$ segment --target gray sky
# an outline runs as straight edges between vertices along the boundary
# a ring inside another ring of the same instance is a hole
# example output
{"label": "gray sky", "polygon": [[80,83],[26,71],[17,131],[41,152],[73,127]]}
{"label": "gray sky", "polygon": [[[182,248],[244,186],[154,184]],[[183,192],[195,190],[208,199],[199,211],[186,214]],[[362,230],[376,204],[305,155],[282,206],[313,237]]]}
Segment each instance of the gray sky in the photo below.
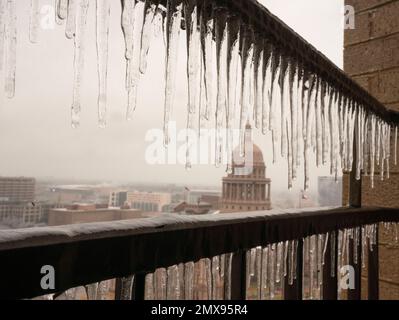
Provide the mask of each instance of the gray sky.
{"label": "gray sky", "polygon": [[[123,181],[218,184],[225,171],[211,166],[196,166],[187,172],[182,165],[162,165],[153,166],[147,165],[144,156],[146,147],[145,134],[150,129],[163,127],[164,47],[161,38],[152,43],[149,58],[149,69],[140,84],[138,106],[133,121],[125,122],[126,94],[124,87],[125,68],[124,43],[120,26],[120,1],[112,1],[112,23],[110,33],[110,47],[108,85],[108,127],[100,130],[97,125],[97,78],[95,36],[94,1],[90,1],[85,60],[81,122],[80,129],[72,129],[70,125],[70,107],[72,99],[73,61],[73,41],[65,39],[63,26],[58,26],[53,30],[41,30],[39,44],[30,44],[28,38],[29,0],[21,0],[16,2],[18,7],[18,35],[17,90],[15,99],[7,100],[1,92],[0,100],[0,175],[26,175],[30,176]],[[343,31],[341,25],[343,0],[263,0],[262,3],[338,65],[342,66]],[[185,50],[183,37],[180,53],[176,102],[173,118],[177,120],[179,126],[184,126],[186,105]],[[276,165],[271,165],[270,139],[257,135],[256,142],[263,150],[268,168],[267,172],[276,188],[286,188],[286,168],[283,161]],[[315,175],[327,173],[325,169],[315,170]],[[41,4],[54,4],[49,0],[42,0]],[[295,185],[300,189],[302,178]]]}

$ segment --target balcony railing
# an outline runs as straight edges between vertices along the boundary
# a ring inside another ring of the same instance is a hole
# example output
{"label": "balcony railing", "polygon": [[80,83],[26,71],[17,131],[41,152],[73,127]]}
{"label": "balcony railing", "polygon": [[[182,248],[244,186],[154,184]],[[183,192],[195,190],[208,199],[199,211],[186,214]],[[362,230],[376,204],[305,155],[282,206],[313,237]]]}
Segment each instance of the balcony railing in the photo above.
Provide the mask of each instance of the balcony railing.
{"label": "balcony railing", "polygon": [[[362,261],[367,255],[368,285],[368,299],[379,298],[378,224],[399,223],[399,209],[367,208],[359,209],[341,208],[324,210],[300,210],[218,215],[192,216],[166,215],[160,218],[30,229],[2,231],[0,239],[0,298],[7,299],[32,298],[53,293],[57,295],[71,288],[88,285],[116,278],[115,299],[144,299],[148,290],[148,276],[151,275],[151,289],[155,297],[189,299],[195,298],[193,291],[210,290],[208,298],[232,299],[260,298],[264,300],[281,294],[284,299],[309,299],[314,298],[339,299],[339,270],[343,264],[352,265],[355,271],[355,288],[348,291],[348,299],[360,299]],[[55,288],[43,291],[41,283],[43,266],[52,266],[55,271]],[[199,271],[195,266],[208,257],[208,274],[202,281],[203,287],[199,288],[199,282],[193,279]],[[155,270],[164,270],[160,286],[156,283]],[[179,280],[168,291],[166,283],[173,283],[173,277]],[[220,287],[218,295],[212,295],[212,287]],[[175,290],[180,290],[180,296],[173,295]],[[162,296],[158,291],[165,291]]]}

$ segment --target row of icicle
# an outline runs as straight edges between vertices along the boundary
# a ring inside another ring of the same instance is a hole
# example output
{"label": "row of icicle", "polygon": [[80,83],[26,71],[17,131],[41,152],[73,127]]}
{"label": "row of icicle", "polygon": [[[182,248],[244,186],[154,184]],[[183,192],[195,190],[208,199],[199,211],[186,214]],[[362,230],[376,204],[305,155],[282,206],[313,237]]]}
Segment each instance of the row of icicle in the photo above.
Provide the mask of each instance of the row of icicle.
{"label": "row of icicle", "polygon": [[[220,166],[225,156],[230,164],[233,147],[233,129],[238,128],[240,132],[240,154],[245,155],[245,126],[249,120],[264,134],[270,133],[272,138],[273,162],[277,161],[279,155],[288,160],[288,188],[297,179],[300,166],[304,166],[304,188],[309,189],[311,165],[315,154],[316,166],[329,165],[331,174],[338,177],[340,169],[347,171],[356,170],[356,175],[359,180],[362,173],[368,174],[374,188],[374,175],[378,171],[382,180],[389,177],[391,158],[391,136],[394,146],[393,163],[397,164],[397,127],[381,119],[351,97],[345,95],[336,87],[318,75],[309,71],[306,64],[295,57],[286,55],[280,48],[236,14],[218,5],[216,0],[168,0],[166,7],[155,0],[122,0],[121,24],[125,40],[127,108],[127,119],[132,119],[136,105],[140,79],[147,69],[147,58],[153,36],[163,34],[166,45],[164,125],[165,147],[170,142],[169,127],[175,98],[179,40],[182,26],[186,29],[188,94],[187,113],[187,129],[200,129],[209,121],[214,120],[216,129],[215,154],[215,165]],[[89,4],[95,0],[55,0],[57,24],[65,24],[66,37],[74,40],[74,71],[72,113],[72,127],[78,127],[81,108],[81,89],[84,64],[85,31]],[[105,128],[107,116],[107,85],[109,32],[111,8],[111,0],[96,0],[96,37],[99,87],[98,102],[99,125]],[[0,68],[5,60],[5,90],[8,97],[13,98],[15,91],[16,50],[16,0],[0,0],[0,27],[0,39],[4,41],[0,48]],[[38,40],[40,17],[40,0],[31,0],[29,39],[35,44]],[[191,167],[191,147],[187,136],[187,168]],[[229,164],[226,170],[231,172],[232,168]],[[353,150],[355,140],[357,150]]]}
{"label": "row of icicle", "polygon": [[[368,250],[373,251],[378,242],[377,235],[377,225],[373,224],[360,227],[335,231],[303,238],[303,258],[302,263],[303,299],[323,299],[323,270],[327,262],[327,252],[329,248],[330,265],[338,268],[330,268],[330,276],[340,281],[342,275],[341,268],[346,265],[361,263],[364,269]],[[230,299],[231,264],[232,254],[226,254],[215,257],[159,269],[147,275],[146,280],[145,299],[150,300],[207,300]],[[253,248],[247,252],[246,277],[248,299],[271,300],[284,298],[284,282],[292,286],[297,279],[298,251],[298,240],[274,243],[264,247]],[[109,281],[84,286],[89,300],[107,299],[112,286]],[[392,244],[399,244],[399,223],[385,222],[380,225],[384,235],[392,238]],[[120,299],[125,300],[131,300],[134,277],[121,278]],[[77,289],[75,288],[67,291],[61,298],[72,300],[76,298]]]}

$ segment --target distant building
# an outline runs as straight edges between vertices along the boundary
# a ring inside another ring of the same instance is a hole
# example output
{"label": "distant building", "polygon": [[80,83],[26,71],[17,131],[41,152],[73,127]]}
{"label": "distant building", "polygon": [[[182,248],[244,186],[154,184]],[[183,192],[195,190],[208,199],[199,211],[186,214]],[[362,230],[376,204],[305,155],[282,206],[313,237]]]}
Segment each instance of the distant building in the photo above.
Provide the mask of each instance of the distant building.
{"label": "distant building", "polygon": [[86,204],[75,204],[67,208],[50,210],[48,220],[49,227],[50,226],[69,225],[74,224],[87,223],[100,222],[135,219],[148,217],[142,212],[136,209],[132,209],[127,207],[117,208],[102,205]]}
{"label": "distant building", "polygon": [[35,200],[35,186],[36,182],[34,178],[20,177],[0,177],[0,202],[31,202]]}
{"label": "distant building", "polygon": [[127,192],[127,202],[132,208],[137,209],[144,212],[162,212],[164,207],[171,203],[171,195],[168,193],[163,193],[141,192]]}
{"label": "distant building", "polygon": [[325,176],[327,177],[318,177],[318,198],[319,206],[325,207],[332,206],[342,206],[342,177],[339,177],[337,181],[336,181],[335,177],[331,177]]}
{"label": "distant building", "polygon": [[[252,161],[252,166],[247,174],[246,169],[246,164],[237,164],[233,160],[232,173],[225,177],[223,179],[222,212],[243,212],[248,211],[271,210],[271,180],[266,177],[266,167],[264,161],[262,152],[258,146],[253,143],[251,136],[251,126],[247,124],[245,138],[245,146],[252,145],[253,154]],[[235,149],[233,159],[239,159],[238,152],[240,151]]]}
{"label": "distant building", "polygon": [[192,204],[196,204],[199,202],[208,202],[207,200],[213,204],[217,201],[218,202],[220,201],[221,197],[221,191],[219,190],[203,189],[187,189],[186,192],[185,202]]}
{"label": "distant building", "polygon": [[91,186],[79,185],[64,185],[62,186],[56,186],[51,188],[51,192],[52,196],[48,198],[53,202],[60,203],[86,202],[95,200],[95,190]]}
{"label": "distant building", "polygon": [[114,207],[121,207],[125,205],[127,201],[128,191],[114,191],[110,193],[109,202],[109,206]]}
{"label": "distant building", "polygon": [[5,203],[0,203],[0,224],[6,225],[15,228],[31,227],[40,224],[47,224],[48,214],[50,209],[55,207],[57,205],[46,204],[48,203],[22,202],[9,202]]}

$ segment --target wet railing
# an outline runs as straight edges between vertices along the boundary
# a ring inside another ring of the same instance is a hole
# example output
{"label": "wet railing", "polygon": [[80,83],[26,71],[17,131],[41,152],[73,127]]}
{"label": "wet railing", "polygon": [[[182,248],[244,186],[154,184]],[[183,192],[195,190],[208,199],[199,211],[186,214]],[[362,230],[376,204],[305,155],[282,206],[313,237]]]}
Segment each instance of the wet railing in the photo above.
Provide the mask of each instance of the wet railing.
{"label": "wet railing", "polygon": [[[361,299],[361,274],[367,271],[368,299],[379,299],[378,231],[382,226],[398,238],[399,210],[378,208],[350,209],[343,208],[320,211],[274,211],[255,213],[195,216],[166,215],[160,218],[30,229],[2,231],[0,239],[0,299],[44,298],[83,299],[235,299]],[[349,272],[348,288],[342,288],[341,270]]]}

